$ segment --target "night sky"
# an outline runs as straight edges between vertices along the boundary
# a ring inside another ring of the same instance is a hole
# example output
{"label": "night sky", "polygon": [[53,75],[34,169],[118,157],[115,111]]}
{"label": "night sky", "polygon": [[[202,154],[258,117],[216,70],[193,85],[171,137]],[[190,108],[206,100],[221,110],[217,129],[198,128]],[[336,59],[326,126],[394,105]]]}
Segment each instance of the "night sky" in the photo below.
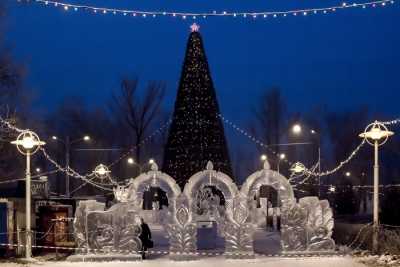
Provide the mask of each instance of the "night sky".
{"label": "night sky", "polygon": [[[252,115],[251,110],[263,90],[273,86],[281,87],[290,111],[305,111],[315,105],[326,105],[329,110],[340,111],[366,104],[372,111],[390,117],[398,115],[398,103],[400,96],[399,74],[400,64],[400,36],[399,32],[400,18],[400,2],[384,7],[338,11],[334,14],[269,19],[216,18],[198,19],[210,66],[222,113],[235,121],[242,121]],[[36,108],[43,111],[50,110],[66,96],[74,95],[81,96],[95,104],[105,103],[111,94],[111,90],[118,87],[121,77],[136,74],[144,82],[148,80],[165,80],[168,86],[166,106],[171,108],[175,98],[188,36],[192,19],[185,20],[174,18],[138,18],[70,11],[66,12],[60,8],[48,7],[37,4],[18,4],[12,0],[7,0],[8,11],[6,36],[16,58],[28,67],[28,85],[37,93]],[[68,3],[83,3],[101,6],[150,10],[187,11],[250,11],[281,10],[306,7],[321,7],[342,3],[338,1],[287,1],[225,0],[213,1],[175,0],[163,1],[93,0],[71,1]]]}

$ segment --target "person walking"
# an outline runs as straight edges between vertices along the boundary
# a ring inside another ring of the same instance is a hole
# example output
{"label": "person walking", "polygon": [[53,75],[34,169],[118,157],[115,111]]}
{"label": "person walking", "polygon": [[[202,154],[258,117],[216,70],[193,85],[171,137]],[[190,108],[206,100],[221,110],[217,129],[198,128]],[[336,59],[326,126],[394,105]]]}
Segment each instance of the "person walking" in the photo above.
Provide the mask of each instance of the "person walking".
{"label": "person walking", "polygon": [[145,255],[148,248],[152,248],[153,247],[153,243],[150,229],[147,223],[146,224],[143,218],[141,218],[141,232],[139,236],[140,241],[141,239],[142,245],[142,259],[146,259],[146,255]]}

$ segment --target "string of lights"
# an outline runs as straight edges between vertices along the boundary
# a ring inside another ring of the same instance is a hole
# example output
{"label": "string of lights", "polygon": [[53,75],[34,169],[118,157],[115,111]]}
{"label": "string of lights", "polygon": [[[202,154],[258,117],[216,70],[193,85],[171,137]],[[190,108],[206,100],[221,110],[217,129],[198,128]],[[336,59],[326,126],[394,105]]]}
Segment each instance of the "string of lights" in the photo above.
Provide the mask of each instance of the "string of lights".
{"label": "string of lights", "polygon": [[41,147],[40,150],[46,159],[56,167],[56,168],[74,178],[80,179],[86,182],[87,183],[92,185],[100,189],[107,191],[114,191],[111,189],[98,184],[97,183],[92,181],[90,178],[93,177],[94,173],[92,173],[84,175],[79,174],[78,172],[69,167],[68,169],[65,168],[60,165],[54,160],[53,160],[43,147]]}
{"label": "string of lights", "polygon": [[139,147],[142,146],[151,140],[155,136],[164,132],[170,124],[173,121],[170,119],[162,125],[156,130],[140,142],[139,144],[132,147],[125,153],[120,156],[120,157],[110,164],[108,165],[106,165],[110,168],[128,156]]}
{"label": "string of lights", "polygon": [[234,12],[223,11],[201,12],[189,12],[167,11],[156,11],[138,10],[114,8],[102,7],[98,6],[74,4],[66,2],[47,0],[16,0],[19,2],[32,2],[44,5],[45,6],[51,6],[62,9],[66,11],[72,10],[73,11],[87,11],[96,14],[103,14],[120,15],[141,18],[153,18],[165,16],[169,17],[185,19],[191,19],[195,20],[199,18],[204,19],[211,17],[224,17],[250,19],[262,18],[264,19],[268,18],[289,17],[289,16],[296,17],[320,14],[334,13],[339,10],[360,8],[359,9],[382,7],[384,7],[390,4],[394,4],[395,0],[383,0],[354,3],[349,4],[345,2],[339,5],[335,5],[326,7],[295,9],[287,10],[265,11],[252,11],[244,12],[240,11]]}
{"label": "string of lights", "polygon": [[338,171],[344,167],[347,164],[357,155],[361,148],[365,145],[366,141],[366,139],[363,139],[361,143],[354,149],[346,159],[342,161],[334,168],[333,169],[321,172],[318,172],[312,171],[306,168],[304,172],[313,176],[327,176],[332,174]]}
{"label": "string of lights", "polygon": [[16,132],[20,133],[24,131],[24,130],[19,128],[14,125],[13,126],[12,120],[4,119],[1,115],[0,117],[0,125],[3,127],[5,127]]}
{"label": "string of lights", "polygon": [[[103,186],[119,184],[110,177],[111,184],[97,183],[92,181],[93,173],[82,175],[70,167],[67,169],[63,167],[50,157],[50,156],[42,146],[40,149],[47,160],[51,162],[57,169],[43,174],[43,173],[32,177],[32,178],[39,177],[46,174],[50,174],[61,171],[75,178],[81,179],[87,183],[104,190],[111,191],[113,190]],[[319,172],[314,171],[316,168],[305,169],[303,173],[307,177],[299,183],[305,183],[311,176],[325,176],[333,174],[341,169],[355,157],[362,147],[366,142],[365,138],[350,154],[346,159],[340,162],[338,166],[330,170]],[[238,132],[257,144],[267,149],[276,156],[279,156],[279,154],[261,141],[244,130],[220,114],[216,116],[221,118],[223,122],[230,126]],[[139,145],[142,145],[147,142],[157,134],[163,132],[171,122],[169,119],[167,122],[142,141]],[[0,117],[0,124],[5,126],[10,129],[19,132],[25,131],[13,125],[8,121]],[[134,146],[115,161],[108,166],[112,166],[133,152],[138,146]],[[356,188],[372,188],[372,185],[348,185],[349,187]],[[396,119],[394,120],[382,123],[387,124],[395,124],[400,122],[400,119]],[[400,184],[390,184],[388,185],[380,185],[380,187],[400,187]],[[291,165],[294,163],[285,158],[280,160],[282,160]],[[0,183],[13,182],[22,179],[13,179],[15,180],[4,181]],[[334,185],[320,185],[331,187]],[[314,167],[318,166],[318,162]]]}
{"label": "string of lights", "polygon": [[[40,149],[45,158],[51,163],[55,166],[56,170],[55,171],[47,172],[46,174],[51,174],[57,172],[61,172],[65,173],[74,178],[80,179],[84,181],[84,185],[89,184],[94,186],[100,189],[108,191],[112,191],[112,189],[105,187],[107,186],[118,185],[118,183],[111,178],[111,176],[106,177],[110,180],[111,184],[101,183],[93,181],[95,179],[91,179],[94,175],[93,173],[89,173],[84,175],[80,174],[76,171],[70,167],[66,168],[63,167],[54,160],[47,152],[42,146]],[[170,124],[171,120],[169,120],[145,139],[144,138],[140,144],[129,149],[129,151],[125,153],[120,157],[108,166],[110,167],[114,165],[126,157],[136,149],[140,146],[143,145],[153,138],[156,135],[163,132],[167,127]],[[4,119],[0,115],[0,124],[5,127],[16,132],[20,133],[26,131],[23,129],[21,129],[15,126],[8,120]],[[17,181],[22,179],[14,179],[0,182],[1,183],[9,183]],[[45,174],[41,174],[34,176],[31,178],[39,177],[45,175]]]}
{"label": "string of lights", "polygon": [[[366,141],[364,138],[359,145],[354,149],[346,159],[340,162],[337,166],[330,170],[319,172],[305,168],[303,172],[304,174],[308,174],[312,176],[327,176],[333,174],[341,169],[353,159],[364,145],[365,145]],[[278,158],[280,154],[274,150],[269,146],[249,133],[245,130],[239,127],[235,124],[220,114],[216,115],[221,118],[224,123],[225,123],[241,134],[243,135],[261,147],[265,148]],[[286,158],[280,160],[285,162],[291,166],[295,163]]]}
{"label": "string of lights", "polygon": [[393,120],[387,121],[382,121],[380,122],[386,125],[394,125],[400,123],[400,118],[398,118]]}
{"label": "string of lights", "polygon": [[[300,177],[305,176],[301,181],[297,182],[293,185],[294,187],[300,185],[305,184],[312,176],[309,174],[301,173],[303,174],[298,175],[294,173],[292,173],[291,177],[288,179],[289,183],[295,181],[300,178]],[[319,166],[319,162],[315,163],[310,169],[311,171],[315,171]]]}

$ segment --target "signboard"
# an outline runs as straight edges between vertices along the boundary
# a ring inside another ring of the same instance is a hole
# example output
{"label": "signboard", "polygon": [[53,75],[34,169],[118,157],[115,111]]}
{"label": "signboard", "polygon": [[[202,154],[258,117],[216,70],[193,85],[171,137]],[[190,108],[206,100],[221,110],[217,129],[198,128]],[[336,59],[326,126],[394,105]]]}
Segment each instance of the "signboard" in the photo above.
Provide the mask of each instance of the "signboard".
{"label": "signboard", "polygon": [[32,180],[31,183],[31,190],[32,198],[48,198],[48,184],[47,177],[40,177],[40,179],[38,180]]}

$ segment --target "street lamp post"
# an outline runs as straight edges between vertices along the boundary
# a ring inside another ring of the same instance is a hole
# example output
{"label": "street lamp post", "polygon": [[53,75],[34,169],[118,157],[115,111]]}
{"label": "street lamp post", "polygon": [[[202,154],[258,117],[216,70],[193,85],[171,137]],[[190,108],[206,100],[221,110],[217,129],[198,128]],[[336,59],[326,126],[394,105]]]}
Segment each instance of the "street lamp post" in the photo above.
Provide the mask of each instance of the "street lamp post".
{"label": "street lamp post", "polygon": [[72,141],[71,141],[69,136],[66,136],[64,141],[60,139],[59,140],[57,136],[52,136],[52,139],[60,142],[63,143],[65,151],[65,167],[67,171],[65,173],[65,189],[66,197],[69,198],[70,196],[70,181],[69,170],[68,172],[70,165],[70,152],[72,144],[82,141],[89,141],[91,140],[90,136],[86,135],[81,138],[76,139]]}
{"label": "street lamp post", "polygon": [[[317,135],[318,139],[318,196],[320,199],[321,195],[321,137],[319,133],[313,129],[311,129],[310,132],[313,135]],[[292,132],[296,135],[300,135],[302,131],[303,127],[299,124],[294,124],[292,128]]]}
{"label": "street lamp post", "polygon": [[387,142],[388,138],[394,134],[393,132],[388,130],[386,126],[382,123],[376,121],[368,125],[364,131],[359,136],[367,141],[370,145],[374,146],[374,178],[373,207],[373,251],[377,253],[378,247],[379,211],[379,157],[378,148],[382,145]]}
{"label": "street lamp post", "polygon": [[138,163],[131,157],[130,156],[127,160],[127,162],[129,165],[133,165],[138,167],[139,171],[139,175],[140,175],[146,166],[150,165],[150,166],[155,163],[155,160],[152,158],[149,159],[148,163],[142,165]]}
{"label": "street lamp post", "polygon": [[26,174],[25,187],[26,211],[25,218],[26,216],[25,237],[25,257],[27,260],[31,259],[32,238],[31,233],[31,176],[30,163],[31,155],[35,154],[42,145],[45,145],[45,142],[41,141],[40,140],[37,134],[29,130],[26,130],[19,134],[16,140],[11,142],[12,144],[16,145],[18,150],[21,154],[26,155]]}

